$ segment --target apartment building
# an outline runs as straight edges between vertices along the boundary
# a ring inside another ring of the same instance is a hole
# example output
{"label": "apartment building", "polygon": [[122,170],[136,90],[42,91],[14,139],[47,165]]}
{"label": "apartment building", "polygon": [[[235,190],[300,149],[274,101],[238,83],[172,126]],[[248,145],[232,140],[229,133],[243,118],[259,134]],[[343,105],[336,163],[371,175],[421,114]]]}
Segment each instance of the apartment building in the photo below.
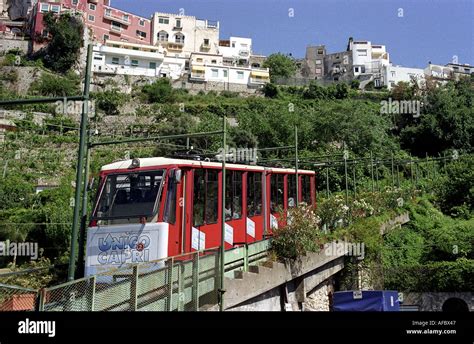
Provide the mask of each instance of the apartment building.
{"label": "apartment building", "polygon": [[189,80],[192,82],[218,82],[222,83],[246,85],[249,87],[258,87],[270,81],[268,68],[261,68],[248,65],[239,65],[234,63],[230,63],[222,54],[215,54],[192,53],[190,59],[190,69]]}
{"label": "apartment building", "polygon": [[465,77],[474,74],[474,66],[467,64],[448,63],[445,66],[453,69],[454,76],[457,81],[460,77]]}
{"label": "apartment building", "polygon": [[409,83],[416,82],[420,86],[424,85],[425,79],[425,74],[423,69],[406,67],[396,65],[389,64],[391,65],[383,65],[381,71],[381,85],[386,87],[390,90],[400,82],[405,82]]}
{"label": "apartment building", "polygon": [[102,44],[96,44],[94,48],[92,69],[95,74],[100,74],[136,75],[140,76],[161,77],[161,71],[164,60],[164,53],[159,47],[148,45],[144,45],[133,43],[111,41],[107,41]]}
{"label": "apartment building", "polygon": [[227,40],[219,40],[218,52],[223,56],[224,60],[227,64],[238,65],[248,65],[251,57],[252,51],[252,38],[231,37]]}
{"label": "apartment building", "polygon": [[150,19],[135,15],[128,12],[116,9],[110,6],[110,0],[52,0],[50,1],[39,1],[34,5],[31,16],[31,29],[34,39],[34,50],[41,48],[47,40],[49,34],[43,22],[43,18],[45,14],[51,12],[56,14],[60,14],[65,12],[74,13],[81,16],[85,25],[90,31],[92,40],[99,42],[112,41],[133,43],[136,44],[150,44],[151,40],[152,23]]}
{"label": "apartment building", "polygon": [[215,21],[199,19],[193,16],[189,16],[157,12],[153,16],[152,20],[153,26],[151,44],[163,47],[167,56],[190,57],[191,53],[195,52],[199,52],[211,54],[216,54],[219,42],[219,22]]}
{"label": "apartment building", "polygon": [[424,70],[425,77],[443,84],[449,81],[454,79],[454,71],[452,67],[451,66],[447,66],[432,64],[431,61],[425,69]]}

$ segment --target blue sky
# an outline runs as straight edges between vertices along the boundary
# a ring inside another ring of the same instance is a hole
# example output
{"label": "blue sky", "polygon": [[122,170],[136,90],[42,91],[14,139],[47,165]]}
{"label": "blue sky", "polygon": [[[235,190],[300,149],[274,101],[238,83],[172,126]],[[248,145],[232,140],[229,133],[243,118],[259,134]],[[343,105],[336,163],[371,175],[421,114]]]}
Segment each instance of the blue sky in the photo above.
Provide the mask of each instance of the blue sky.
{"label": "blue sky", "polygon": [[[411,67],[425,67],[429,61],[438,64],[445,64],[453,60],[453,56],[457,56],[459,63],[467,63],[474,64],[474,0],[112,0],[112,6],[148,17],[155,11],[173,13],[178,13],[182,7],[187,15],[191,15],[204,19],[219,20],[221,40],[231,36],[252,37],[254,52],[268,55],[274,52],[292,53],[294,57],[304,57],[306,45],[325,44],[329,53],[346,50],[348,37],[386,45],[393,63]],[[294,12],[294,17],[288,16],[292,8]],[[403,9],[403,17],[399,17],[400,9]]]}

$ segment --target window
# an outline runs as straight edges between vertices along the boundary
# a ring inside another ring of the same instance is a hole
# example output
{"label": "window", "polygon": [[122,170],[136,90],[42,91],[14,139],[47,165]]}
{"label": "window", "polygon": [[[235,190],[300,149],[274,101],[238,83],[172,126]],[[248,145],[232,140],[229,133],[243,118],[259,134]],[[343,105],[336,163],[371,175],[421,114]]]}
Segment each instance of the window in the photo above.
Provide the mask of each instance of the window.
{"label": "window", "polygon": [[169,18],[167,17],[159,17],[158,20],[159,23],[162,24],[169,24]]}
{"label": "window", "polygon": [[49,11],[49,5],[47,4],[41,4],[40,11],[42,13],[50,12]]}
{"label": "window", "polygon": [[211,69],[212,76],[213,78],[217,78],[219,75],[219,70],[217,69]]}
{"label": "window", "polygon": [[468,68],[464,68],[464,71],[468,73],[470,72],[470,69]]}
{"label": "window", "polygon": [[88,15],[88,20],[92,22],[96,21],[95,20],[95,16],[93,15]]}
{"label": "window", "polygon": [[209,39],[204,39],[204,43],[202,43],[206,46],[209,46],[210,42]]}
{"label": "window", "polygon": [[139,63],[139,61],[137,60],[131,60],[131,66],[136,67],[138,67]]}
{"label": "window", "polygon": [[108,34],[104,34],[103,36],[103,40],[106,41],[110,39],[110,36]]}
{"label": "window", "polygon": [[165,31],[160,31],[158,34],[158,41],[163,42],[167,42],[169,37],[168,33]]}
{"label": "window", "polygon": [[202,63],[203,61],[203,59],[201,58],[197,58],[196,61]]}
{"label": "window", "polygon": [[395,77],[396,73],[395,71],[391,71],[391,76],[394,77]]}
{"label": "window", "polygon": [[117,57],[113,57],[112,60],[112,64],[118,65],[119,63],[119,58]]}
{"label": "window", "polygon": [[355,73],[359,73],[359,67],[355,67],[354,70]]}
{"label": "window", "polygon": [[146,38],[147,34],[146,36],[146,32],[140,31],[141,30],[136,30],[137,37],[138,36],[142,38]]}
{"label": "window", "polygon": [[248,217],[262,214],[262,174],[255,172],[248,172],[247,177],[247,213]]}
{"label": "window", "polygon": [[358,49],[357,51],[357,55],[360,56],[367,56],[367,50],[365,49]]}
{"label": "window", "polygon": [[77,5],[79,0],[72,0],[72,5]]}
{"label": "window", "polygon": [[284,202],[284,174],[271,174],[271,189],[270,206],[270,210],[274,213],[283,210]]}
{"label": "window", "polygon": [[317,51],[318,56],[319,55],[323,55],[324,54],[324,50],[321,49]]}
{"label": "window", "polygon": [[175,27],[177,28],[181,28],[181,19],[176,19],[176,23]]}
{"label": "window", "polygon": [[296,175],[294,174],[292,174],[287,176],[288,182],[288,200],[287,198],[288,207],[292,207],[296,206]]}
{"label": "window", "polygon": [[144,25],[145,27],[145,20],[143,19],[139,19],[139,25],[143,27]]}
{"label": "window", "polygon": [[322,69],[320,68],[316,68],[316,74],[322,74]]}
{"label": "window", "polygon": [[236,44],[237,43],[233,41],[232,44],[232,48],[235,48]]}
{"label": "window", "polygon": [[242,215],[242,172],[238,171],[232,171],[226,170],[226,198],[225,215],[226,221],[236,219],[240,219]]}
{"label": "window", "polygon": [[105,15],[107,16],[111,16],[112,14],[112,13],[111,9],[107,8],[105,11]]}
{"label": "window", "polygon": [[193,225],[196,226],[207,224],[217,223],[218,209],[218,170],[202,169],[196,169],[194,172],[193,212]]}
{"label": "window", "polygon": [[175,42],[178,43],[184,44],[185,40],[185,36],[183,34],[179,33],[177,34],[176,34],[175,38]]}
{"label": "window", "polygon": [[49,31],[47,29],[43,29],[42,32],[42,37],[43,37],[47,38],[49,35]]}
{"label": "window", "polygon": [[244,79],[244,72],[240,71],[238,71],[237,74],[237,79],[242,79],[240,80]]}
{"label": "window", "polygon": [[51,11],[54,13],[60,13],[60,10],[61,6],[59,5],[51,5]]}
{"label": "window", "polygon": [[129,173],[113,174],[108,175],[103,185],[98,203],[94,213],[94,218],[101,219],[150,217],[155,213],[158,197],[161,193],[161,188],[164,171],[158,171],[134,172]]}
{"label": "window", "polygon": [[128,22],[129,20],[129,15],[125,14],[122,16],[123,20]]}
{"label": "window", "polygon": [[302,175],[301,180],[302,178],[302,201],[309,205],[312,204],[311,199],[311,176],[309,175]]}
{"label": "window", "polygon": [[91,3],[89,5],[89,9],[93,11],[97,10],[96,9],[96,5]]}
{"label": "window", "polygon": [[149,68],[152,69],[156,69],[157,65],[156,66],[156,62],[149,62]]}
{"label": "window", "polygon": [[122,28],[120,23],[119,23],[112,21],[111,24],[111,29],[115,31],[121,31]]}
{"label": "window", "polygon": [[211,60],[212,65],[213,64],[217,64],[217,60]]}
{"label": "window", "polygon": [[176,170],[171,170],[168,179],[168,187],[165,206],[163,221],[170,224],[174,224],[176,220],[176,200],[177,184],[174,179],[175,174]]}
{"label": "window", "polygon": [[223,70],[223,75],[226,79],[228,76],[228,71],[227,70]]}
{"label": "window", "polygon": [[316,60],[316,65],[318,65],[322,64],[322,60],[318,60],[320,59]]}

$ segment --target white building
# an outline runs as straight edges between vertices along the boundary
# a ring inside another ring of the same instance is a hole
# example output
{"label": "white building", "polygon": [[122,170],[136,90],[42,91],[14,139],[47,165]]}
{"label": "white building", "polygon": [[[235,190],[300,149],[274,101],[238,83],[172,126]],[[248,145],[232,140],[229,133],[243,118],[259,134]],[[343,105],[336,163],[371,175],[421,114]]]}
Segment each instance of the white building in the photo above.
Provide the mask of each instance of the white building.
{"label": "white building", "polygon": [[107,41],[103,44],[98,44],[94,46],[93,64],[92,68],[94,73],[103,74],[135,75],[157,77],[162,76],[161,73],[165,57],[163,51],[158,47],[154,46],[112,41]]}
{"label": "white building", "polygon": [[474,74],[474,66],[472,66],[468,64],[461,64],[449,63],[445,66],[452,68],[456,80],[457,80],[461,77],[468,76]]}
{"label": "white building", "polygon": [[248,65],[250,57],[252,53],[252,38],[230,37],[229,40],[220,40],[219,42],[218,53],[224,57],[224,62],[235,65]]}
{"label": "white building", "polygon": [[212,54],[192,53],[190,60],[190,81],[197,82],[218,82],[230,84],[237,84],[246,85],[250,87],[258,87],[270,81],[268,68],[258,68],[247,66],[240,66],[224,62],[224,58],[222,55]]}
{"label": "white building", "polygon": [[400,82],[406,82],[410,83],[415,79],[419,86],[423,85],[425,81],[425,77],[424,70],[419,68],[414,68],[399,66],[395,66],[390,64],[382,67],[382,75],[381,80],[382,86],[387,86],[388,89],[390,89],[397,85]]}
{"label": "white building", "polygon": [[389,65],[390,62],[389,55],[384,45],[374,45],[369,41],[349,41],[349,49],[352,53],[352,61],[354,76],[356,77],[362,74],[380,74],[383,67]]}
{"label": "white building", "polygon": [[153,45],[164,47],[165,56],[174,56],[178,55],[182,57],[189,57],[192,52],[203,52],[213,54],[217,53],[219,41],[219,21],[214,21],[197,19],[196,17],[156,12],[153,16],[152,41]]}
{"label": "white building", "polygon": [[448,81],[453,79],[454,77],[454,71],[452,67],[448,66],[437,65],[429,63],[429,64],[424,70],[425,76],[442,83],[446,83]]}

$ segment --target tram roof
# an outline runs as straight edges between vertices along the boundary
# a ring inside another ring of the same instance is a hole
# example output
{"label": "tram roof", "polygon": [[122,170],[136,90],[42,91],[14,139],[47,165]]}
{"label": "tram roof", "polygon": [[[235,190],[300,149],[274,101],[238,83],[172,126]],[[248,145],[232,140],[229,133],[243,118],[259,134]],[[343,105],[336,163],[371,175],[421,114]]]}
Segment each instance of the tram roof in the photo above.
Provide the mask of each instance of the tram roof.
{"label": "tram roof", "polygon": [[[154,157],[152,158],[140,158],[140,168],[146,167],[174,166],[199,167],[203,168],[207,167],[220,168],[223,164],[219,162],[214,162],[194,160],[177,159],[160,157]],[[296,169],[286,168],[265,167],[256,165],[247,165],[226,163],[226,168],[254,171],[267,171],[285,173],[292,173]],[[101,171],[120,170],[128,170],[130,165],[132,164],[132,159],[120,161],[105,165],[101,169]],[[314,174],[314,171],[304,170],[299,169],[297,173],[308,174]]]}

